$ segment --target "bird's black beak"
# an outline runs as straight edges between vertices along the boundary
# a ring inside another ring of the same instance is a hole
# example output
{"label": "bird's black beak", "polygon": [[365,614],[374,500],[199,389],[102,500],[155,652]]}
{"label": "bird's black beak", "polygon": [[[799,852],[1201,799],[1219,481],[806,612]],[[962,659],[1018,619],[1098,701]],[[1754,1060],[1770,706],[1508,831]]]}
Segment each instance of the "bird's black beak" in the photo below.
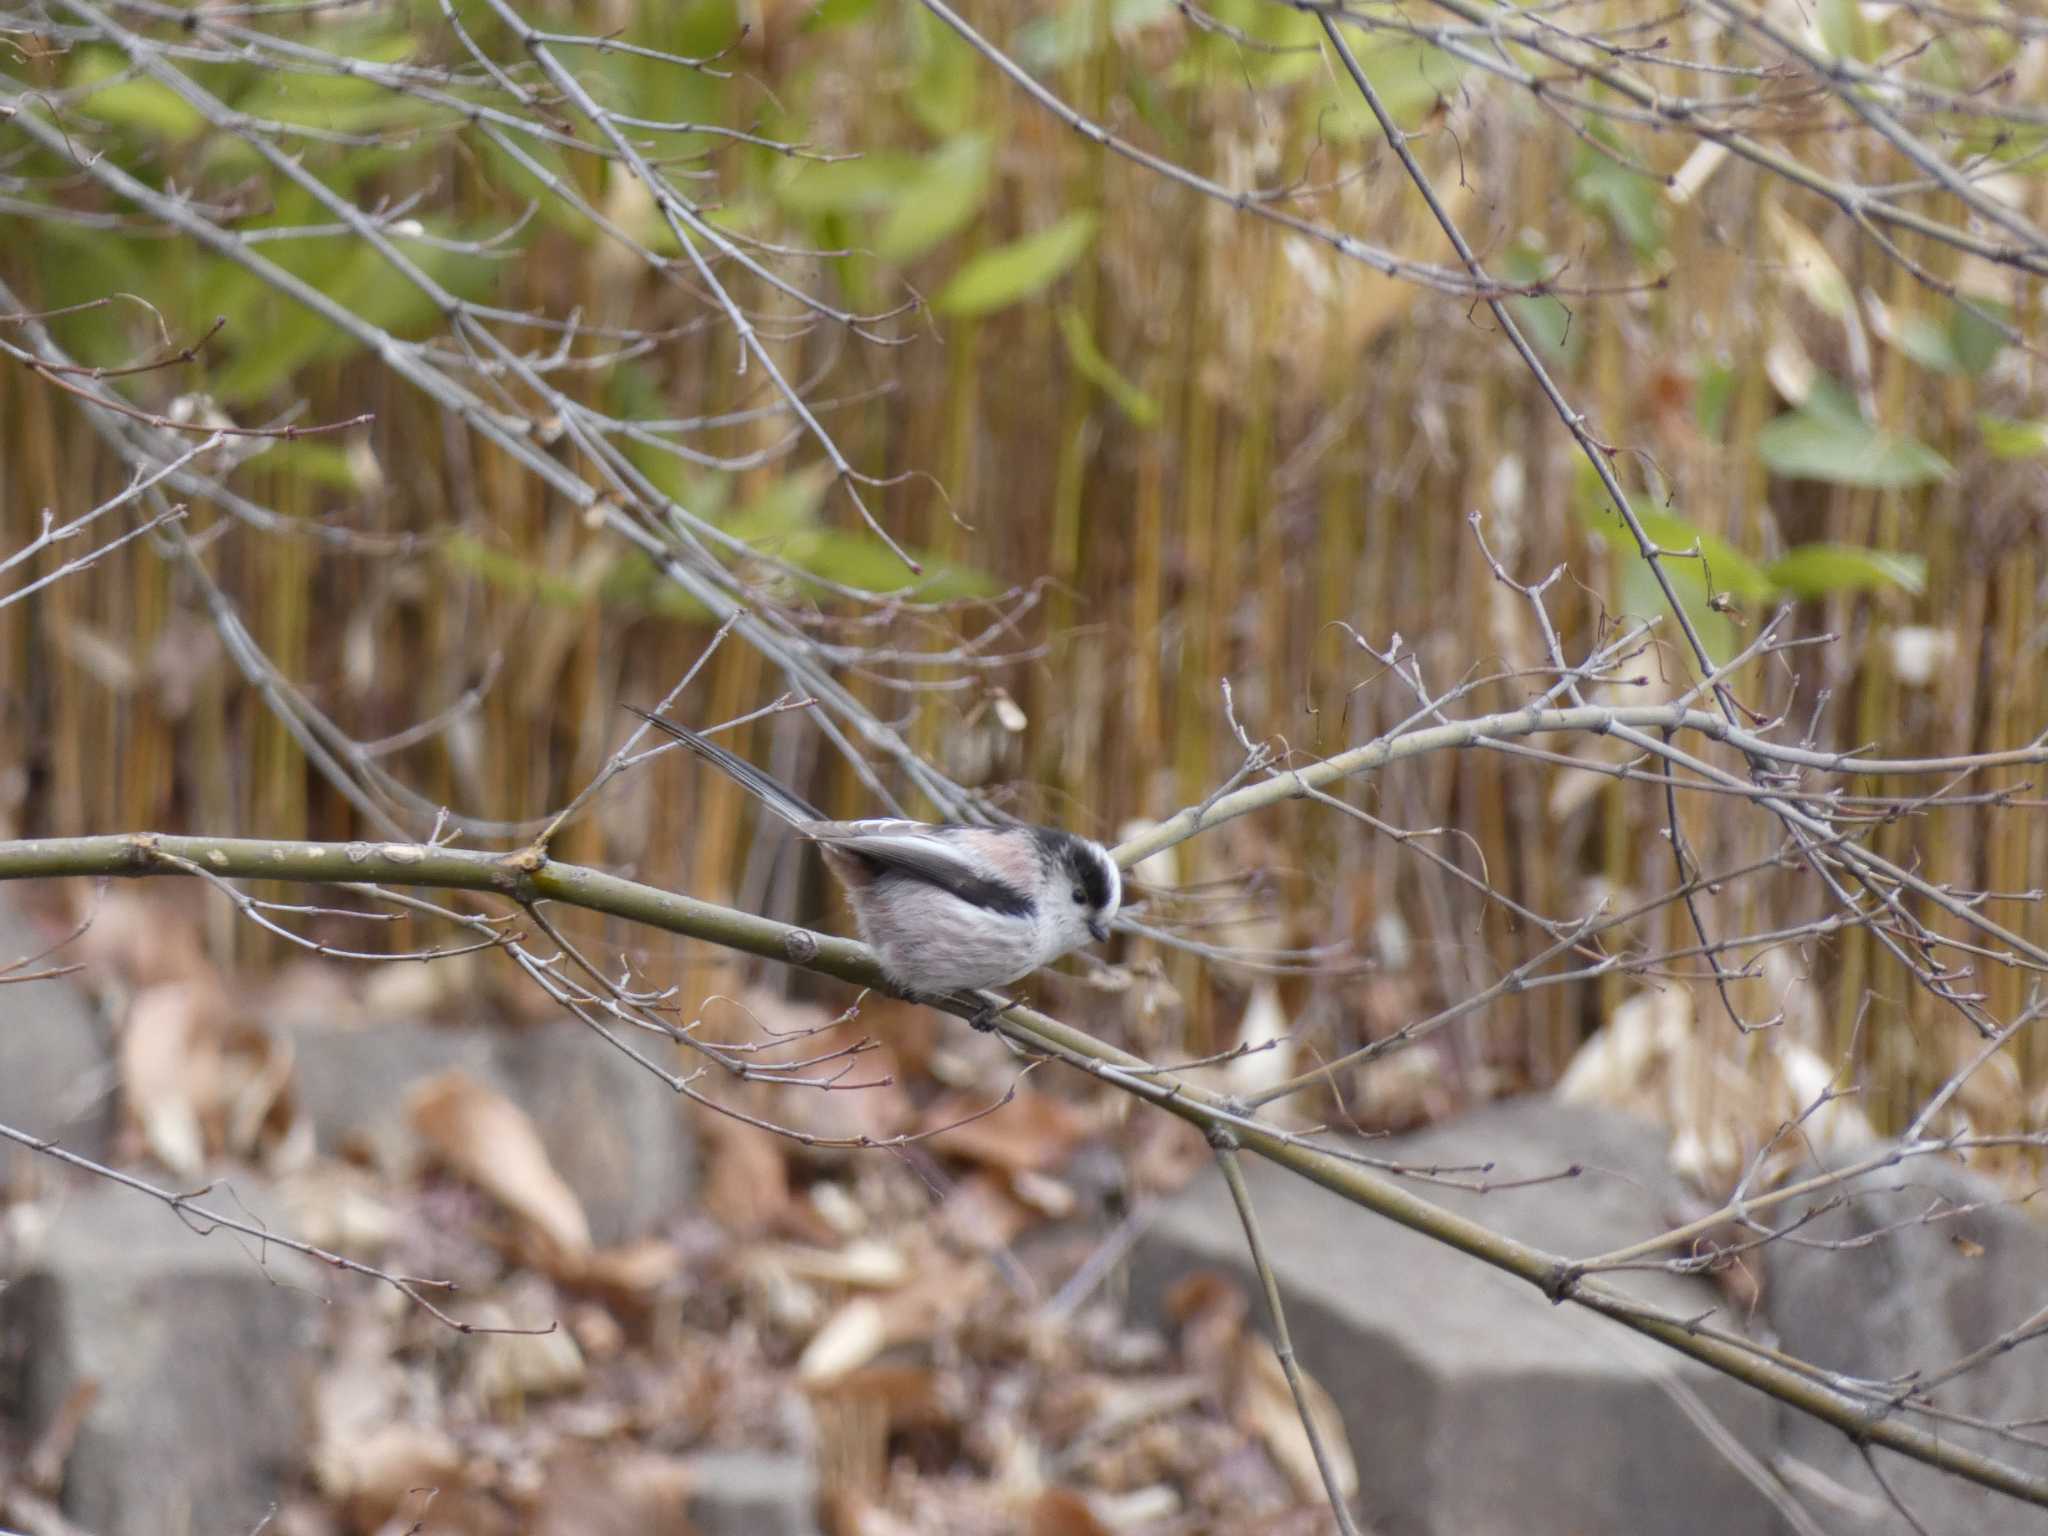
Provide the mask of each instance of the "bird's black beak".
{"label": "bird's black beak", "polygon": [[1087,925],[1094,940],[1099,943],[1106,942],[1109,936],[1109,924],[1101,918],[1091,918]]}

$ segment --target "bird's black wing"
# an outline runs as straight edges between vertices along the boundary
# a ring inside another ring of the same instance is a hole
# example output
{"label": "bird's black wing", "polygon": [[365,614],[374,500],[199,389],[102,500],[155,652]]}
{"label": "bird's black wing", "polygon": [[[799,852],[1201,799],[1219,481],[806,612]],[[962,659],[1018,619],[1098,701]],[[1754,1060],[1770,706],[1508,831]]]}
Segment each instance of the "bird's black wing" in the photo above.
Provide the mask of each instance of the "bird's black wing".
{"label": "bird's black wing", "polygon": [[819,824],[805,829],[806,835],[822,844],[870,861],[874,865],[943,889],[970,904],[1003,915],[1024,917],[1036,911],[1030,893],[991,872],[983,859],[947,837],[948,827],[903,820],[873,820]]}

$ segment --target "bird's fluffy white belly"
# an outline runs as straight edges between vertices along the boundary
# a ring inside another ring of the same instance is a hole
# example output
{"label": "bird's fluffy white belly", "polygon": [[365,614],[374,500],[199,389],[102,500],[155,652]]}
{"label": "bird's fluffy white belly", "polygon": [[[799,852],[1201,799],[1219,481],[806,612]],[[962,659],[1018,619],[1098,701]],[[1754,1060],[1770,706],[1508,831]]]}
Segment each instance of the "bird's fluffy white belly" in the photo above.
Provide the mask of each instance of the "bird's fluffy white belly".
{"label": "bird's fluffy white belly", "polygon": [[863,939],[876,951],[886,974],[903,990],[925,994],[1002,985],[1025,976],[1060,953],[1056,941],[1039,918],[1010,916],[978,910],[943,891],[900,880],[887,901],[864,901],[855,908]]}

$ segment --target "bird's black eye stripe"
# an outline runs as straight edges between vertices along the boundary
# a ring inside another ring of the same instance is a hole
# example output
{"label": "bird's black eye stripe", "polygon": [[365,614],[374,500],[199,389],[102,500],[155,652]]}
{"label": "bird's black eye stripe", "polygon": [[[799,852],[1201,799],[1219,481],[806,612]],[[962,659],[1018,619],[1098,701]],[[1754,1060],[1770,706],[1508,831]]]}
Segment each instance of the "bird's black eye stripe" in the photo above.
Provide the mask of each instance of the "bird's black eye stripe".
{"label": "bird's black eye stripe", "polygon": [[1099,911],[1107,909],[1112,893],[1112,873],[1101,850],[1085,840],[1055,829],[1037,828],[1032,831],[1038,841],[1047,871],[1065,874],[1071,883],[1070,891],[1077,906]]}

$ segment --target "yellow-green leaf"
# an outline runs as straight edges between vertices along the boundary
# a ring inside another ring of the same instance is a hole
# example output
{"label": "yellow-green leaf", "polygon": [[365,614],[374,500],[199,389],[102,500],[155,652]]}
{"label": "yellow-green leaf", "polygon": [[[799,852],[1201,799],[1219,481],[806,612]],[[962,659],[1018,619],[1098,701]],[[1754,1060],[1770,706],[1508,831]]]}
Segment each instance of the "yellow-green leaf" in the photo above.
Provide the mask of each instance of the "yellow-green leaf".
{"label": "yellow-green leaf", "polygon": [[1937,451],[1910,436],[1885,431],[1866,420],[1842,388],[1823,378],[1800,409],[1779,415],[1758,433],[1758,451],[1765,464],[1777,475],[1869,488],[1901,488],[1949,478],[1954,471]]}
{"label": "yellow-green leaf", "polygon": [[207,126],[200,113],[166,85],[153,80],[131,77],[123,62],[105,50],[93,49],[81,53],[70,73],[69,89],[82,93],[73,105],[84,115],[167,142],[183,142],[194,138]]}
{"label": "yellow-green leaf", "polygon": [[1818,598],[1839,592],[1894,587],[1916,594],[1924,590],[1926,575],[1925,560],[1917,556],[1832,543],[1808,543],[1793,548],[1764,568],[1764,574],[1783,592],[1797,598]]}
{"label": "yellow-green leaf", "polygon": [[943,146],[926,159],[919,173],[909,182],[883,222],[875,240],[876,253],[886,261],[903,263],[923,254],[969,223],[984,204],[991,178],[992,140],[985,134],[967,134]]}
{"label": "yellow-green leaf", "polygon": [[2002,459],[2021,459],[2038,457],[2048,454],[2048,420],[2019,420],[1986,413],[1977,416],[1977,426],[1988,450],[1993,456]]}
{"label": "yellow-green leaf", "polygon": [[[1771,596],[1776,585],[1755,563],[1722,538],[1699,530],[1680,516],[1654,510],[1632,501],[1632,512],[1653,544],[1662,552],[1661,565],[1675,576],[1684,566],[1700,571],[1702,559],[1706,567],[1701,573],[1702,590],[1728,593],[1742,601],[1758,601]],[[1583,513],[1584,520],[1614,548],[1641,559],[1641,552],[1633,535],[1605,499],[1591,498]],[[1689,554],[1697,545],[1698,559]]]}
{"label": "yellow-green leaf", "polygon": [[1069,358],[1079,374],[1104,392],[1135,425],[1145,429],[1157,425],[1162,413],[1156,401],[1116,369],[1097,347],[1085,316],[1073,305],[1064,305],[1059,312],[1059,322]]}
{"label": "yellow-green leaf", "polygon": [[871,152],[854,159],[835,161],[792,161],[788,172],[775,188],[776,197],[789,211],[802,215],[879,211],[890,206],[918,174],[919,162],[914,156],[898,152]]}
{"label": "yellow-green leaf", "polygon": [[964,264],[937,298],[936,309],[951,315],[978,315],[996,311],[1045,290],[1077,261],[1095,237],[1098,220],[1093,212],[1071,213],[1050,227],[1014,243],[983,252]]}

